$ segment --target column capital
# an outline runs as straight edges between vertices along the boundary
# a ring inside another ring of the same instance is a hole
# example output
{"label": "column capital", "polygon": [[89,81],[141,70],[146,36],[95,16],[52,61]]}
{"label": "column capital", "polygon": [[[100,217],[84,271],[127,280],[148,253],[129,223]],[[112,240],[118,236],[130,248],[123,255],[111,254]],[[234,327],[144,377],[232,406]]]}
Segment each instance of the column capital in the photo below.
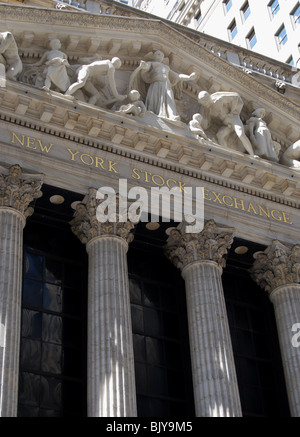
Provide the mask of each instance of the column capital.
{"label": "column capital", "polygon": [[[93,239],[97,237],[108,236],[116,236],[124,239],[128,244],[134,239],[133,230],[136,225],[127,219],[127,212],[121,215],[116,214],[104,223],[97,218],[97,208],[102,201],[96,197],[97,190],[94,188],[89,188],[88,192],[82,201],[76,206],[76,210],[74,214],[74,218],[70,221],[71,228],[73,232],[83,244],[87,244]],[[112,200],[116,202],[117,209],[119,201],[117,196]]]}
{"label": "column capital", "polygon": [[224,257],[227,253],[233,241],[233,228],[224,228],[220,227],[212,220],[208,220],[205,224],[203,230],[199,233],[185,233],[186,224],[180,224],[177,228],[173,228],[170,232],[165,249],[166,256],[172,261],[175,266],[182,270],[187,266],[195,262],[208,261],[212,261],[222,268],[225,267],[226,262]]}
{"label": "column capital", "polygon": [[256,281],[258,285],[270,294],[274,290],[279,287],[287,285],[298,284],[300,283],[300,244],[294,245],[293,247],[289,247],[277,240],[274,240],[270,246],[265,251],[257,252],[255,256],[256,260],[251,271],[252,278]]}
{"label": "column capital", "polygon": [[38,174],[24,173],[22,169],[17,163],[7,168],[0,165],[0,207],[5,208],[11,208],[21,213],[26,218],[33,213],[33,208],[28,206],[32,201],[42,195],[41,188],[43,181],[43,174]]}

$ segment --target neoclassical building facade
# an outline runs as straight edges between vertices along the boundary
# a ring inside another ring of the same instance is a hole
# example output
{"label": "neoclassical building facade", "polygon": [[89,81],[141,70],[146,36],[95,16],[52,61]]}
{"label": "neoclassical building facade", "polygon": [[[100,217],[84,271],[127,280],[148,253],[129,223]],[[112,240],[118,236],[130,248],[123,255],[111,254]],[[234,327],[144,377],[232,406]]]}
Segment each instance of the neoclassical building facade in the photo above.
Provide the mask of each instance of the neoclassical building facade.
{"label": "neoclassical building facade", "polygon": [[[295,71],[277,62],[266,61],[212,38],[160,20],[113,2],[101,1],[75,5],[53,2],[22,4],[15,2],[0,5],[0,153],[0,225],[0,417],[279,417],[300,416],[300,278],[300,213],[300,146],[299,142],[300,92]],[[186,193],[192,193],[190,214],[173,202],[170,194],[183,200]],[[151,216],[152,192],[160,193],[162,202]],[[191,214],[201,225],[191,231]],[[196,214],[200,193],[203,216]]]}

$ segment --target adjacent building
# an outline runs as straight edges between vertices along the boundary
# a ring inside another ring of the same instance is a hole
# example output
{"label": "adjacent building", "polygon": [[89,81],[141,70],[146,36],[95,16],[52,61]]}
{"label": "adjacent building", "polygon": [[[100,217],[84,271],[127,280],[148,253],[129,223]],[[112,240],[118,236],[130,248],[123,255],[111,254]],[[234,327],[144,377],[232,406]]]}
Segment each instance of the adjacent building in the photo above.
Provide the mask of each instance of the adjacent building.
{"label": "adjacent building", "polygon": [[247,0],[206,0],[198,1],[188,0],[163,2],[154,0],[150,1],[135,1],[135,6],[178,23],[185,25],[234,44],[241,47],[249,49],[266,56],[294,66],[299,62],[300,54],[300,20],[300,1],[292,0],[285,1],[281,0]]}
{"label": "adjacent building", "polygon": [[33,0],[25,4],[14,0],[0,5],[0,417],[178,417],[300,417],[300,239],[300,146],[299,141],[300,97],[299,74],[288,65],[120,3],[103,0],[76,3]]}

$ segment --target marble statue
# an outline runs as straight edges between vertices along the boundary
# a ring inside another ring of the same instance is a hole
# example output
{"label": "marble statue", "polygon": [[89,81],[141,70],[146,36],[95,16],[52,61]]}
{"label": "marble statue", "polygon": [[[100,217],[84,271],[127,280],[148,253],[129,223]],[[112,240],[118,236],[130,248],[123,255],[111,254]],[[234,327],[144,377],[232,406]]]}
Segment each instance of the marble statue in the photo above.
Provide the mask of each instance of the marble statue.
{"label": "marble statue", "polygon": [[292,169],[299,170],[300,170],[300,140],[298,140],[287,148],[282,154],[280,159],[280,163]]}
{"label": "marble statue", "polygon": [[207,136],[202,127],[203,116],[199,113],[195,113],[197,114],[194,114],[192,119],[189,123],[189,127],[192,133],[193,132],[195,134],[197,139],[203,138],[207,140],[210,140]]}
{"label": "marble statue", "polygon": [[234,132],[242,143],[244,148],[250,155],[254,156],[255,155],[251,144],[245,132],[244,126],[241,120],[240,115],[243,105],[243,101],[239,94],[235,92],[217,92],[210,95],[207,91],[201,91],[198,95],[198,101],[204,109],[204,115],[208,120],[210,124],[217,122],[222,124],[217,133],[216,134],[217,140],[220,145],[227,148],[228,144],[226,138],[230,133]]}
{"label": "marble statue", "polygon": [[176,73],[169,67],[163,53],[159,50],[148,53],[145,58],[131,75],[129,86],[129,91],[135,89],[139,91],[144,102],[147,110],[152,112],[158,116],[166,118],[171,120],[180,121],[180,117],[176,107],[175,98],[181,90],[183,81],[190,81],[196,79],[196,72],[189,75]]}
{"label": "marble statue", "polygon": [[16,80],[17,76],[21,72],[23,67],[22,62],[19,56],[18,52],[18,48],[14,37],[12,33],[8,32],[0,32],[0,68],[1,83],[0,86],[5,86],[5,79]]}
{"label": "marble statue", "polygon": [[278,162],[278,154],[276,151],[274,143],[273,143],[270,131],[268,128],[266,122],[262,119],[265,115],[265,110],[262,108],[258,108],[252,113],[252,117],[246,123],[248,127],[251,142],[254,148],[255,154],[263,158],[273,161]]}
{"label": "marble statue", "polygon": [[[119,58],[115,57],[110,60],[103,60],[98,57],[98,59],[84,65],[81,65],[77,70],[77,78],[76,82],[70,85],[64,94],[67,96],[73,95],[77,91],[84,88],[84,90],[89,96],[88,103],[95,105],[99,99],[106,104],[110,104],[118,100],[123,100],[127,97],[118,93],[115,80],[115,70],[121,68],[121,61]],[[110,90],[113,96],[113,100],[105,91],[105,83],[100,79],[107,78]]]}
{"label": "marble statue", "polygon": [[65,92],[70,85],[70,80],[68,74],[67,67],[69,67],[68,59],[66,54],[61,51],[60,52],[61,44],[59,39],[55,38],[49,41],[50,50],[46,51],[38,62],[31,66],[36,67],[45,64],[44,73],[46,76],[44,83],[43,89],[50,90],[52,84],[58,88],[60,92]]}
{"label": "marble statue", "polygon": [[145,105],[144,104],[140,99],[140,94],[137,90],[134,90],[130,91],[127,97],[117,111],[118,112],[124,113],[130,115],[138,116],[142,117],[145,115],[146,109]]}

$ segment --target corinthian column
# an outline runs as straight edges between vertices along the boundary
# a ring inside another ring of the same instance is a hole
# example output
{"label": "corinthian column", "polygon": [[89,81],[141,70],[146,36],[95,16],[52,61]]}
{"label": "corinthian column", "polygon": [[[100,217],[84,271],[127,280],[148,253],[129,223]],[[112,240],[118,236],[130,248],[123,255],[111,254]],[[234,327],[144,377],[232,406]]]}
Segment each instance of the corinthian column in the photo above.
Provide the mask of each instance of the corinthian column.
{"label": "corinthian column", "polygon": [[29,205],[35,198],[40,196],[40,190],[42,183],[40,175],[30,175],[22,173],[21,166],[13,165],[9,169],[1,168],[0,181],[0,417],[17,417],[19,365],[19,353],[21,326],[21,308],[22,274],[23,231],[26,221],[26,217],[32,214],[33,210]]}
{"label": "corinthian column", "polygon": [[290,248],[275,240],[264,252],[260,252],[256,255],[256,259],[252,271],[252,275],[254,279],[264,290],[268,292],[270,299],[273,303],[277,327],[287,391],[291,415],[295,417],[300,417],[300,344],[295,339],[295,333],[294,328],[296,324],[300,324],[300,245],[296,245]]}
{"label": "corinthian column", "polygon": [[234,417],[241,416],[241,410],[233,354],[221,279],[222,269],[225,265],[224,256],[232,244],[232,232],[219,230],[213,220],[207,222],[202,232],[195,234],[187,234],[181,226],[171,231],[166,248],[166,253],[170,260],[180,269],[185,280],[190,344],[196,417]]}
{"label": "corinthian column", "polygon": [[101,223],[97,220],[96,213],[98,201],[96,199],[96,190],[90,189],[82,203],[78,205],[71,226],[72,230],[86,246],[89,258],[88,279],[88,375],[87,387],[88,417],[119,417],[136,416],[136,398],[133,349],[128,276],[126,253],[128,249],[128,244],[133,238],[132,230],[134,226],[130,221]]}

